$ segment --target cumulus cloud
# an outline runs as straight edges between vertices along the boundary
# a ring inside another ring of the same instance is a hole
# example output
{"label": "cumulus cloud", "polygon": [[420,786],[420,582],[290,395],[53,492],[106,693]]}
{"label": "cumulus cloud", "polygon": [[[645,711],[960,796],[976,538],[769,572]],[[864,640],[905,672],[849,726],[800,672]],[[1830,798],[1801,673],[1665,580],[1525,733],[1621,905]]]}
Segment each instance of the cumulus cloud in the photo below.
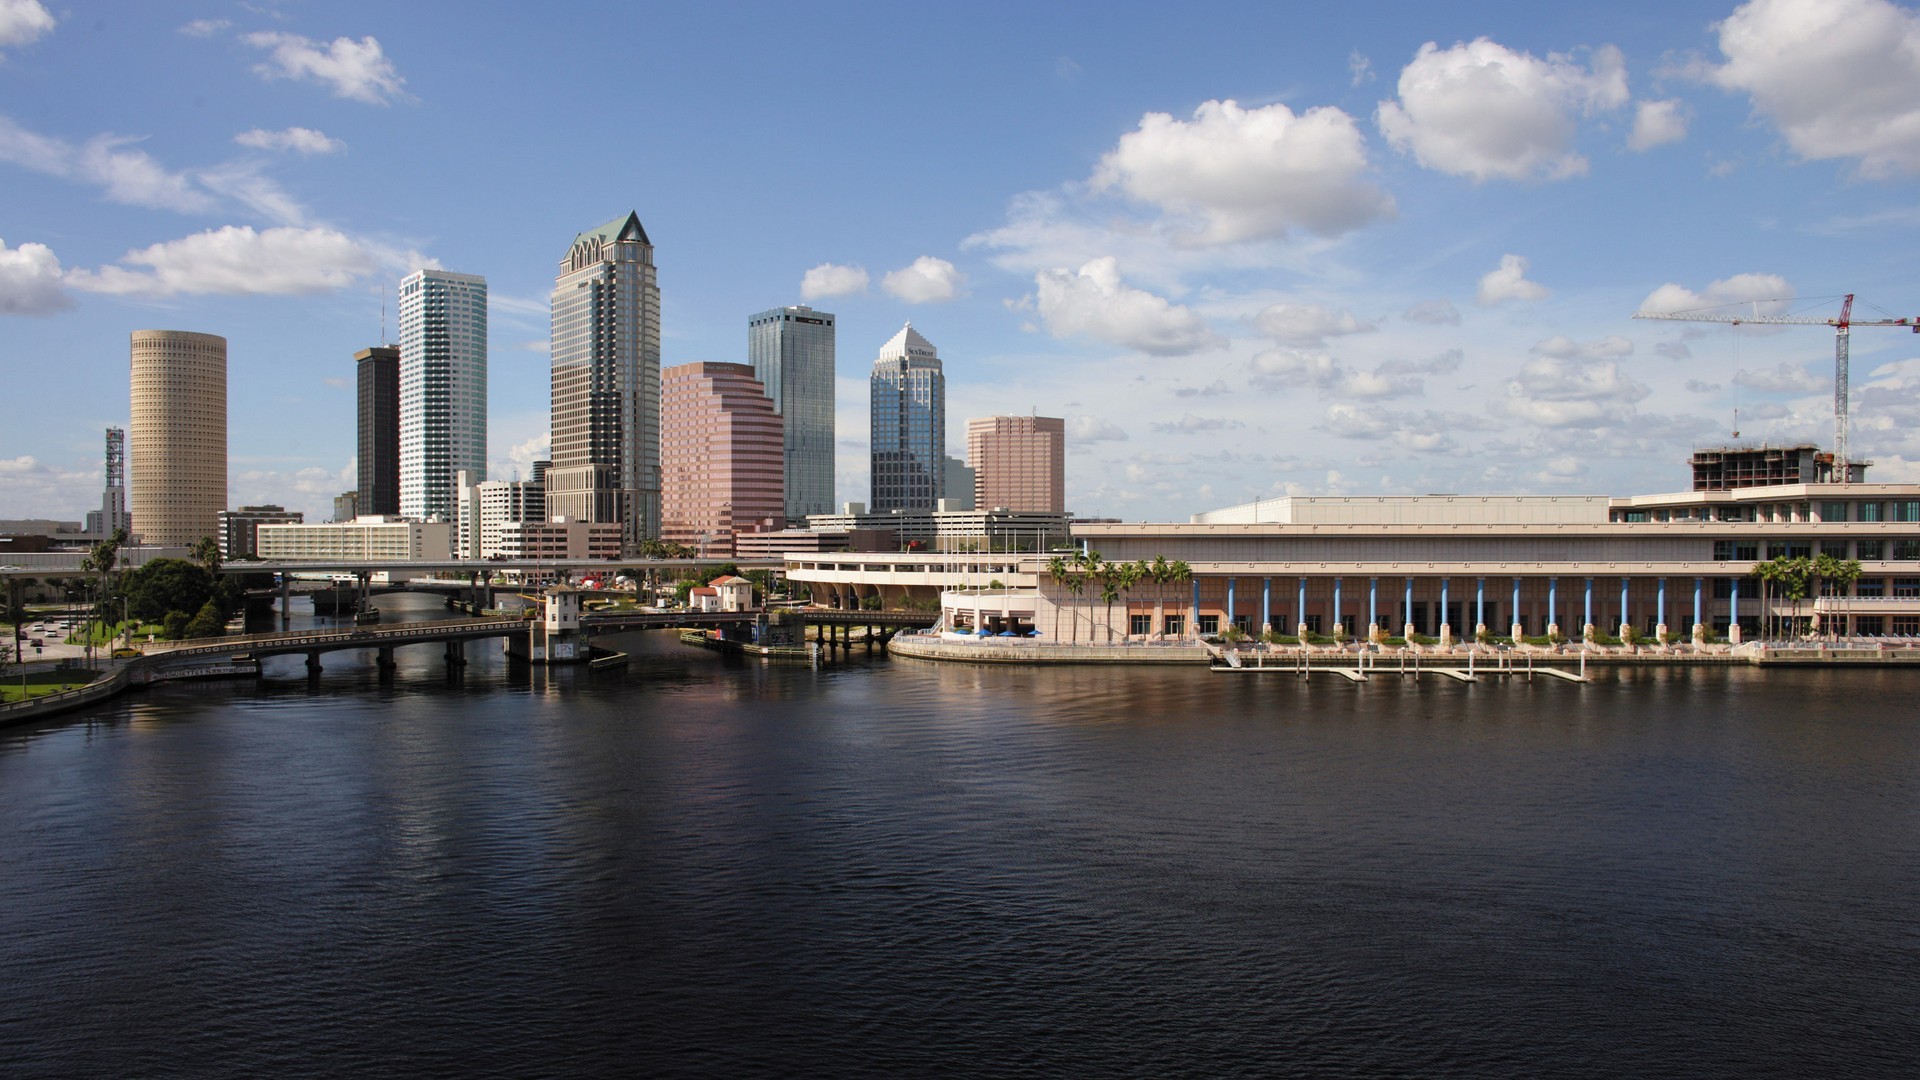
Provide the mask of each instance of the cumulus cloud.
{"label": "cumulus cloud", "polygon": [[1314,304],[1275,303],[1259,312],[1254,321],[1258,330],[1282,344],[1300,347],[1323,346],[1326,338],[1375,331],[1375,325],[1345,310],[1337,310]]}
{"label": "cumulus cloud", "polygon": [[1186,239],[1206,246],[1280,237],[1295,229],[1327,237],[1338,236],[1395,213],[1393,198],[1365,178],[1369,168],[1364,140],[1351,117],[1335,107],[1316,107],[1297,115],[1283,103],[1248,110],[1230,100],[1203,102],[1188,122],[1164,113],[1149,113],[1100,162],[1090,183],[1095,191],[1117,190],[1190,225]]}
{"label": "cumulus cloud", "polygon": [[1358,87],[1366,83],[1372,82],[1376,78],[1370,58],[1355,50],[1350,52],[1348,60],[1348,66],[1351,86]]}
{"label": "cumulus cloud", "polygon": [[1460,313],[1451,302],[1445,299],[1437,299],[1417,304],[1405,312],[1402,317],[1408,321],[1429,325],[1459,325],[1461,321]]}
{"label": "cumulus cloud", "polygon": [[256,32],[241,37],[246,44],[269,51],[268,59],[254,67],[255,72],[268,79],[278,78],[317,83],[329,87],[337,97],[378,105],[406,97],[403,80],[375,37],[368,36],[356,41],[343,36],[327,44],[286,32]]}
{"label": "cumulus cloud", "polygon": [[1204,397],[1225,396],[1232,392],[1223,380],[1218,379],[1204,387],[1194,387],[1190,386],[1177,388],[1173,393],[1178,397]]}
{"label": "cumulus cloud", "polygon": [[1203,417],[1187,412],[1178,421],[1159,423],[1154,423],[1150,426],[1156,431],[1169,434],[1192,434],[1245,428],[1244,422],[1234,419],[1219,417]]}
{"label": "cumulus cloud", "polygon": [[345,149],[345,143],[316,130],[297,126],[278,131],[271,131],[255,128],[236,135],[234,141],[243,146],[277,152],[292,152],[307,156],[330,154]]}
{"label": "cumulus cloud", "polygon": [[4,240],[0,238],[0,314],[25,315],[42,315],[71,306],[72,301],[62,287],[62,271],[56,254],[45,245],[29,242],[9,250]]}
{"label": "cumulus cloud", "polygon": [[378,268],[379,260],[368,246],[337,231],[321,228],[273,228],[258,232],[247,226],[228,226],[130,252],[122,258],[122,265],[70,272],[65,276],[70,287],[101,293],[155,297],[197,294],[246,295],[289,295],[321,293],[341,288]]}
{"label": "cumulus cloud", "polygon": [[1554,357],[1540,356],[1528,361],[1508,384],[1505,397],[1492,403],[1492,410],[1499,415],[1548,427],[1594,428],[1620,424],[1634,413],[1634,404],[1649,395],[1651,389],[1625,376],[1614,362],[1582,362]]}
{"label": "cumulus cloud", "polygon": [[1068,418],[1066,425],[1066,436],[1069,444],[1088,444],[1106,441],[1124,441],[1128,439],[1126,432],[1113,422],[1089,415],[1080,415]]}
{"label": "cumulus cloud", "polygon": [[1249,363],[1252,374],[1249,381],[1257,388],[1272,391],[1305,386],[1325,389],[1335,385],[1347,375],[1347,369],[1325,351],[1282,347],[1256,354]]}
{"label": "cumulus cloud", "polygon": [[1499,267],[1482,277],[1478,285],[1477,302],[1484,306],[1493,306],[1509,301],[1536,301],[1552,295],[1549,288],[1526,279],[1525,275],[1530,265],[1526,258],[1513,254],[1502,255]]}
{"label": "cumulus cloud", "polygon": [[1756,370],[1739,370],[1731,380],[1737,385],[1766,392],[1809,393],[1823,390],[1831,387],[1831,380],[1816,376],[1804,366],[1783,361],[1771,368]]}
{"label": "cumulus cloud", "polygon": [[1109,257],[1088,262],[1076,272],[1064,270],[1044,271],[1036,275],[1036,309],[1051,335],[1058,338],[1081,334],[1125,348],[1160,356],[1185,355],[1225,343],[1196,312],[1154,294],[1125,284],[1121,279],[1117,259]]}
{"label": "cumulus cloud", "polygon": [[180,27],[178,32],[187,36],[203,38],[209,38],[224,32],[232,27],[232,21],[224,19],[203,19],[195,19]]}
{"label": "cumulus cloud", "polygon": [[1581,343],[1559,334],[1534,344],[1530,351],[1535,355],[1563,359],[1618,359],[1632,354],[1634,347],[1630,340],[1616,335],[1594,341]]}
{"label": "cumulus cloud", "polygon": [[1794,288],[1780,275],[1757,273],[1744,273],[1713,282],[1703,291],[1697,293],[1678,284],[1663,284],[1647,296],[1640,306],[1641,311],[1659,313],[1679,313],[1749,304],[1749,310],[1740,313],[1759,316],[1783,314],[1794,297]]}
{"label": "cumulus cloud", "polygon": [[1688,128],[1687,118],[1679,100],[1641,101],[1636,108],[1634,123],[1627,141],[1628,148],[1643,152],[1658,146],[1684,139]]}
{"label": "cumulus cloud", "polygon": [[1589,66],[1582,66],[1571,55],[1551,53],[1544,59],[1514,51],[1484,37],[1443,50],[1432,42],[1425,43],[1400,75],[1397,100],[1380,102],[1374,120],[1388,143],[1430,169],[1474,179],[1561,179],[1586,173],[1588,161],[1572,149],[1579,116],[1618,108],[1628,100],[1624,60],[1619,50],[1609,45],[1591,51]]}
{"label": "cumulus cloud", "polygon": [[869,274],[859,266],[823,263],[808,270],[803,276],[801,287],[802,299],[810,301],[816,299],[864,293],[869,285]]}
{"label": "cumulus cloud", "polygon": [[1884,0],[1752,0],[1719,24],[1719,47],[1726,61],[1708,74],[1713,83],[1748,94],[1756,113],[1771,121],[1798,155],[1807,160],[1853,159],[1863,176],[1879,178],[1920,173],[1920,15]]}
{"label": "cumulus cloud", "polygon": [[884,291],[905,302],[914,304],[951,301],[960,295],[965,285],[965,276],[950,262],[933,256],[920,256],[909,266],[887,273],[882,279],[881,286]]}
{"label": "cumulus cloud", "polygon": [[1423,453],[1446,453],[1459,449],[1452,432],[1484,430],[1486,426],[1479,418],[1459,414],[1430,411],[1396,411],[1372,405],[1337,403],[1328,407],[1319,428],[1341,438],[1360,441],[1392,442],[1404,451]]}
{"label": "cumulus cloud", "polygon": [[1376,370],[1383,374],[1412,374],[1419,375],[1448,374],[1459,369],[1465,359],[1461,349],[1450,349],[1430,358],[1422,360],[1392,360],[1381,363]]}
{"label": "cumulus cloud", "polygon": [[57,21],[38,0],[0,0],[0,48],[29,44],[53,30]]}
{"label": "cumulus cloud", "polygon": [[1365,399],[1382,399],[1414,396],[1424,392],[1424,380],[1418,376],[1406,374],[1396,374],[1377,369],[1372,372],[1351,372],[1338,384],[1338,392],[1344,396]]}

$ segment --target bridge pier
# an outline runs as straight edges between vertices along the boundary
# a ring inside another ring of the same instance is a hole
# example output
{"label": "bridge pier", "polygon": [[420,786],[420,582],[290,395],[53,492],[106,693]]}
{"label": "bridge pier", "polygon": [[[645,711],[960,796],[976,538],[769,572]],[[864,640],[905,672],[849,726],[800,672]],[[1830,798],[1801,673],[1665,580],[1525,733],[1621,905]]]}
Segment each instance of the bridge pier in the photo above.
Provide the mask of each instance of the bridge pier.
{"label": "bridge pier", "polygon": [[445,645],[445,657],[448,667],[452,669],[465,666],[467,662],[464,656],[464,643],[457,639],[449,639]]}
{"label": "bridge pier", "polygon": [[290,583],[291,575],[283,572],[281,576],[280,587],[280,599],[281,629],[284,633],[290,629]]}
{"label": "bridge pier", "polygon": [[377,665],[382,672],[389,672],[395,669],[394,650],[393,646],[382,646],[377,649]]}
{"label": "bridge pier", "polygon": [[310,676],[317,677],[323,670],[321,659],[321,652],[317,650],[307,652],[306,666]]}

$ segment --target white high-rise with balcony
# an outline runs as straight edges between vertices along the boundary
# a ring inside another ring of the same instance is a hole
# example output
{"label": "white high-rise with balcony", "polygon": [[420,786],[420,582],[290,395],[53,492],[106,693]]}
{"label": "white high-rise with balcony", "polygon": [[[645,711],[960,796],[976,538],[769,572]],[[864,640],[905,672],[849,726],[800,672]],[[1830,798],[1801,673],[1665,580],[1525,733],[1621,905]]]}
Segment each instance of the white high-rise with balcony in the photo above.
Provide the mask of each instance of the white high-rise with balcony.
{"label": "white high-rise with balcony", "polygon": [[399,472],[400,514],[407,518],[453,521],[456,515],[456,473],[467,469],[476,481],[485,477],[487,448],[487,286],[483,277],[440,270],[420,270],[402,280],[399,287]]}

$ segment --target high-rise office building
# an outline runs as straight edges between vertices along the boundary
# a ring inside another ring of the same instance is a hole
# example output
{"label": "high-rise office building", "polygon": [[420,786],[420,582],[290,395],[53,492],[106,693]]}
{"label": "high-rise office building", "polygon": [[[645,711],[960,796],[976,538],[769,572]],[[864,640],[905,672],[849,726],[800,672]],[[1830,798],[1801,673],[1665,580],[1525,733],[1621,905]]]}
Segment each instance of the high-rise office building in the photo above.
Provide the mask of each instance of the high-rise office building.
{"label": "high-rise office building", "polygon": [[1064,418],[1030,416],[995,416],[970,419],[967,426],[968,460],[974,472],[974,507],[981,509],[1004,508],[1017,511],[1064,511]]}
{"label": "high-rise office building", "polygon": [[762,312],[749,317],[749,361],[785,425],[785,517],[797,521],[809,514],[832,512],[835,504],[835,315],[805,306],[790,306]]}
{"label": "high-rise office building", "polygon": [[376,346],[354,353],[357,364],[357,472],[358,512],[388,516],[400,514],[400,349],[395,346]]}
{"label": "high-rise office building", "polygon": [[351,521],[358,516],[358,491],[348,491],[335,496],[333,502],[333,522],[346,522]]}
{"label": "high-rise office building", "polygon": [[870,377],[871,485],[871,511],[883,513],[898,509],[934,510],[944,491],[944,376],[936,348],[908,324],[881,348]]}
{"label": "high-rise office building", "polygon": [[217,535],[219,514],[227,505],[227,340],[221,336],[186,331],[136,330],[131,334],[131,409],[129,471],[132,516],[144,543],[151,545],[188,546]]}
{"label": "high-rise office building", "polygon": [[304,523],[304,514],[300,511],[289,511],[275,504],[243,506],[236,510],[224,510],[220,512],[218,540],[220,555],[223,560],[240,560],[258,558],[257,533],[260,525]]}
{"label": "high-rise office building", "polygon": [[969,511],[976,508],[974,500],[975,470],[962,459],[947,454],[943,461],[943,493],[938,508],[950,511]]}
{"label": "high-rise office building", "polygon": [[660,467],[660,308],[653,245],[633,212],[576,237],[562,262],[551,300],[551,467],[545,475],[548,514],[578,521],[621,523],[624,551],[659,535],[661,486]]}
{"label": "high-rise office building", "polygon": [[699,547],[706,554],[732,555],[734,534],[745,531],[771,531],[783,528],[785,499],[783,422],[750,365],[725,363],[692,363],[665,369],[661,383],[662,540]]}
{"label": "high-rise office building", "polygon": [[487,449],[487,287],[483,277],[438,270],[419,270],[402,280],[399,287],[399,513],[406,518],[452,520],[455,513],[455,473],[465,469],[481,480],[485,477]]}
{"label": "high-rise office building", "polygon": [[84,531],[87,535],[104,539],[125,528],[131,534],[130,516],[127,511],[125,467],[125,432],[122,428],[108,427],[105,432],[104,480],[101,510],[87,512]]}

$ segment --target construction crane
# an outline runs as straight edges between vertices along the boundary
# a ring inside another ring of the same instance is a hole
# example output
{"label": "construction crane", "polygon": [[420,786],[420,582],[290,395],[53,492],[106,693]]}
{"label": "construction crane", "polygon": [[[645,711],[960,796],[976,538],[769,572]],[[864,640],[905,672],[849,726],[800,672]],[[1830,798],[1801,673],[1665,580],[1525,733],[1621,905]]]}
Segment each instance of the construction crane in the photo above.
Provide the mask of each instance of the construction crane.
{"label": "construction crane", "polygon": [[1888,326],[1907,327],[1920,334],[1920,318],[1902,318],[1855,321],[1850,316],[1855,294],[1846,294],[1838,318],[1826,318],[1795,316],[1767,316],[1756,313],[1749,316],[1730,315],[1701,310],[1670,312],[1640,311],[1631,316],[1636,319],[1711,322],[1730,324],[1783,325],[1822,325],[1835,327],[1835,361],[1834,406],[1835,425],[1834,450],[1835,467],[1841,483],[1850,483],[1852,475],[1849,454],[1849,349],[1850,329],[1854,326]]}

